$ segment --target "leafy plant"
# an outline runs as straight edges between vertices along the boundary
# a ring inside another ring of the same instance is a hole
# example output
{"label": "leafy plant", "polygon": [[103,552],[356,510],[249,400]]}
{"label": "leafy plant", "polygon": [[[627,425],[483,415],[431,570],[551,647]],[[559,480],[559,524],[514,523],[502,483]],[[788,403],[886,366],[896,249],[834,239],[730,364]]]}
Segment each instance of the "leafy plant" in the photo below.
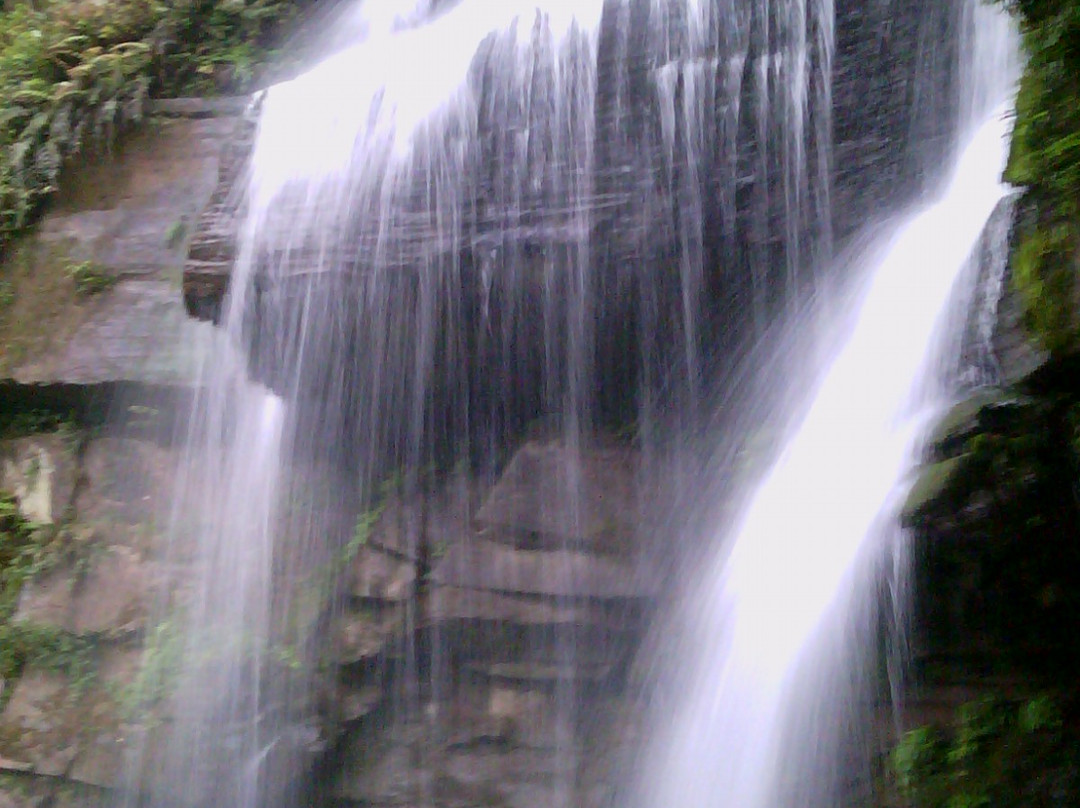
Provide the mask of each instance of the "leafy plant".
{"label": "leafy plant", "polygon": [[74,283],[78,292],[84,295],[93,295],[111,288],[117,281],[116,276],[112,275],[103,267],[91,261],[84,261],[69,266],[66,271],[68,275]]}
{"label": "leafy plant", "polygon": [[1025,189],[1016,235],[1017,243],[1013,260],[1013,280],[1026,305],[1028,327],[1052,351],[1068,350],[1080,335],[1080,331],[1067,305],[1077,281],[1077,251],[1080,246],[1076,223],[1080,216],[1080,87],[1075,80],[1080,68],[1080,4],[1067,0],[997,0],[1019,19],[1028,58],[1018,93],[1010,157],[1004,174],[1008,181]]}
{"label": "leafy plant", "polygon": [[1073,740],[1066,735],[1059,707],[1051,697],[1041,696],[1017,703],[990,697],[960,706],[950,733],[935,727],[924,727],[908,732],[890,754],[890,770],[893,786],[912,808],[976,808],[981,805],[1002,808],[1073,804],[1079,795]]}
{"label": "leafy plant", "polygon": [[52,626],[21,622],[0,625],[0,678],[7,679],[17,677],[27,665],[63,674],[67,677],[71,696],[78,696],[93,682],[95,674],[96,644],[93,638],[74,635]]}
{"label": "leafy plant", "polygon": [[12,615],[22,585],[40,570],[42,551],[44,543],[44,530],[22,516],[16,499],[9,494],[0,494],[0,623]]}

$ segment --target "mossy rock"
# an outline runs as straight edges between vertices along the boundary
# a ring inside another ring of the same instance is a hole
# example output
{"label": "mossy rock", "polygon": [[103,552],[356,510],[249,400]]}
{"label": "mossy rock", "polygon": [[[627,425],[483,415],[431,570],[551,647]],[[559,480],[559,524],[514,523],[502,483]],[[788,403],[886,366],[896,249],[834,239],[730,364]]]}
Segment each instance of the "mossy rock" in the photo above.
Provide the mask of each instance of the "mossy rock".
{"label": "mossy rock", "polygon": [[956,483],[961,476],[965,466],[970,457],[966,454],[953,457],[922,467],[919,471],[900,512],[902,523],[910,525],[940,506],[947,507],[953,494]]}
{"label": "mossy rock", "polygon": [[931,457],[936,460],[940,460],[955,456],[963,451],[967,441],[984,428],[991,412],[996,409],[1024,404],[1024,399],[1009,391],[996,388],[985,388],[959,402],[946,412],[932,429],[926,442]]}

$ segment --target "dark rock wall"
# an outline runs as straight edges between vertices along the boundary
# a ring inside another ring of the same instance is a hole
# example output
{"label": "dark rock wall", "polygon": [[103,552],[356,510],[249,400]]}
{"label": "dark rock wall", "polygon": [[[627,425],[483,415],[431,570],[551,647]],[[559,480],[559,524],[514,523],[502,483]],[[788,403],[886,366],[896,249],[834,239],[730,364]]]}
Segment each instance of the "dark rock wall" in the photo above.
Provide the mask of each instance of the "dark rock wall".
{"label": "dark rock wall", "polygon": [[[678,3],[610,2],[600,27],[594,93],[589,82],[592,54],[584,39],[568,42],[556,58],[542,32],[534,34],[531,69],[521,74],[512,39],[493,33],[474,58],[470,80],[478,100],[475,118],[443,124],[418,151],[409,182],[396,189],[391,213],[360,195],[331,265],[314,272],[310,256],[265,254],[251,300],[249,335],[254,373],[276,388],[300,390],[318,411],[313,420],[341,418],[370,425],[373,406],[404,414],[386,430],[388,452],[409,443],[459,455],[464,435],[473,454],[496,455],[536,417],[558,413],[569,422],[620,427],[635,420],[685,420],[779,313],[796,307],[827,275],[828,258],[860,225],[886,216],[932,183],[952,147],[957,127],[962,2],[897,1],[872,3],[838,2],[835,11],[835,53],[827,49],[828,5],[811,2],[803,19],[786,18],[780,4],[714,2],[709,25],[692,43]],[[217,214],[194,246],[185,288],[190,310],[212,314],[231,255]],[[804,36],[808,84],[797,92],[782,65],[790,61],[797,31]],[[320,361],[305,363],[290,380],[300,345],[319,344]],[[379,393],[370,389],[373,356],[391,371]],[[376,273],[384,279],[378,290],[368,282]]]}

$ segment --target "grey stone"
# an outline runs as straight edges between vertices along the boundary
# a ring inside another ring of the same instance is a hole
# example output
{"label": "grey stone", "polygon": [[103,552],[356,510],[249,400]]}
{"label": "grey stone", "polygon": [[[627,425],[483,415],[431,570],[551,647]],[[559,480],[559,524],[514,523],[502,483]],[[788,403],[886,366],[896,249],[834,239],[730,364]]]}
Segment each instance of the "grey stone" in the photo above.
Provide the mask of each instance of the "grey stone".
{"label": "grey stone", "polygon": [[[176,119],[147,124],[114,157],[77,166],[34,233],[4,262],[15,295],[0,326],[0,376],[23,384],[132,382],[190,385],[196,356],[212,337],[213,328],[187,320],[179,287],[189,234],[215,189],[221,151],[236,123],[227,119]],[[71,266],[88,261],[96,273],[114,282],[95,294],[80,294],[71,275]]]}
{"label": "grey stone", "polygon": [[436,776],[432,770],[421,766],[416,754],[408,747],[394,744],[373,748],[358,744],[347,753],[355,763],[342,770],[346,773],[336,785],[334,792],[336,797],[352,800],[371,805],[409,805],[415,800],[421,800],[425,794],[431,795]]}
{"label": "grey stone", "polygon": [[343,687],[339,693],[340,715],[341,721],[346,724],[355,722],[370,714],[375,710],[385,701],[386,695],[381,687],[370,686],[357,689]]}
{"label": "grey stone", "polygon": [[367,543],[403,558],[415,561],[419,559],[425,521],[424,505],[421,500],[405,501],[395,496],[385,500]]}
{"label": "grey stone", "polygon": [[[162,534],[170,526],[173,512],[185,514],[180,527],[197,527],[198,508],[177,505],[176,475],[181,461],[181,449],[146,441],[113,437],[100,437],[89,440],[82,454],[81,483],[77,492],[75,513],[78,528],[89,531],[96,540],[104,544],[130,547],[146,558],[152,558],[163,550]],[[130,424],[136,419],[144,419],[153,430],[165,416],[154,409],[124,413]],[[179,545],[173,544],[170,549],[179,550]]]}
{"label": "grey stone", "polygon": [[399,606],[382,610],[356,610],[348,609],[338,618],[337,629],[338,651],[336,658],[339,664],[350,664],[372,659],[384,653],[389,645],[396,639],[401,636],[404,629],[404,606]]}
{"label": "grey stone", "polygon": [[637,456],[632,450],[621,448],[590,448],[577,453],[558,442],[529,442],[519,449],[484,502],[476,517],[478,524],[494,528],[490,535],[497,538],[525,533],[548,546],[559,546],[566,542],[584,542],[589,548],[606,553],[623,553],[633,546],[637,521]]}
{"label": "grey stone", "polygon": [[68,681],[60,674],[39,669],[25,672],[19,681],[8,705],[0,716],[0,757],[8,768],[17,771],[31,771],[42,775],[58,776],[65,775],[78,752],[78,734],[60,714],[67,697]]}
{"label": "grey stone", "polygon": [[374,547],[364,547],[359,551],[350,568],[350,594],[356,598],[400,602],[409,599],[413,594],[417,578],[415,562],[403,560],[387,554]]}
{"label": "grey stone", "polygon": [[81,324],[66,342],[20,367],[13,375],[22,385],[60,381],[64,383],[84,385],[113,381],[131,381],[152,384],[192,384],[196,381],[199,361],[217,337],[210,326],[189,319],[182,308],[175,287],[169,282],[124,280],[102,295]]}
{"label": "grey stone", "polygon": [[9,703],[0,716],[0,767],[43,775],[67,778],[94,786],[113,787],[118,786],[126,740],[117,710],[116,695],[133,680],[139,668],[141,651],[112,646],[102,652],[94,680],[84,686],[86,690],[73,690],[71,682],[63,674],[36,668],[28,669],[19,681]]}
{"label": "grey stone", "polygon": [[469,665],[471,669],[478,671],[498,682],[534,683],[539,684],[563,681],[576,681],[597,682],[606,679],[611,673],[612,665],[602,662],[591,662],[583,661],[573,665],[561,665],[548,662],[501,662],[484,665]]}
{"label": "grey stone", "polygon": [[235,117],[243,114],[251,102],[251,96],[234,96],[233,97],[199,98],[194,97],[153,99],[148,103],[148,113],[152,115],[160,115],[189,118]]}
{"label": "grey stone", "polygon": [[431,554],[440,555],[448,548],[473,532],[472,517],[479,503],[479,484],[465,475],[458,475],[448,483],[433,490],[424,491],[407,498],[399,494],[391,494],[381,504],[378,518],[372,528],[368,543],[401,558],[419,561],[423,547]]}
{"label": "grey stone", "polygon": [[62,520],[71,504],[77,476],[74,448],[64,434],[48,434],[16,439],[0,442],[0,489],[14,494],[24,517],[31,521],[42,524],[52,524]]}
{"label": "grey stone", "polygon": [[659,589],[648,569],[637,569],[632,565],[609,557],[568,550],[548,551],[523,550],[478,538],[460,542],[452,547],[432,571],[431,580],[439,584],[461,588],[557,597],[584,597],[596,599],[636,599],[653,597]]}
{"label": "grey stone", "polygon": [[589,626],[602,628],[617,632],[637,632],[643,624],[640,610],[628,607],[624,602],[605,603],[584,601],[562,602],[551,599],[451,587],[438,587],[429,594],[427,616],[432,623],[455,621],[487,621],[513,623],[524,626]]}
{"label": "grey stone", "polygon": [[119,546],[83,550],[91,554],[88,571],[80,573],[71,565],[65,565],[28,584],[23,591],[16,620],[52,626],[76,635],[93,634],[123,635],[138,631],[145,625],[149,594],[153,589],[156,574],[153,566],[145,562],[131,549]]}

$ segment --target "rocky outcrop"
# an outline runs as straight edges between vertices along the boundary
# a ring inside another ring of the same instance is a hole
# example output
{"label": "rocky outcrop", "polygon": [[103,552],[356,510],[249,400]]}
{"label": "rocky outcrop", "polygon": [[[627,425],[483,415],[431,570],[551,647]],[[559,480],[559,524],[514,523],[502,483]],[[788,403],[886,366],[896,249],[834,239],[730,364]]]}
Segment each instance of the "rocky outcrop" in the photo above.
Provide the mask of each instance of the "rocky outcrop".
{"label": "rocky outcrop", "polygon": [[917,553],[916,601],[917,607],[916,657],[920,664],[936,671],[991,671],[999,676],[1044,677],[1074,664],[1077,605],[1080,589],[1073,536],[1080,520],[1073,493],[1076,462],[1074,441],[1076,404],[1009,391],[984,391],[956,406],[933,435],[928,458],[904,509],[904,519],[915,535]]}
{"label": "rocky outcrop", "polygon": [[38,794],[41,798],[84,807],[107,800],[104,790],[118,787],[138,707],[145,695],[148,660],[139,640],[149,625],[152,604],[164,580],[154,552],[163,546],[164,516],[179,453],[167,446],[141,440],[88,433],[72,422],[59,431],[0,441],[0,490],[11,491],[24,515],[41,526],[34,573],[21,589],[14,614],[4,626],[5,654],[18,654],[22,668],[20,676],[0,683],[0,774],[20,777],[17,788],[0,778],[0,795]]}
{"label": "rocky outcrop", "polygon": [[[342,804],[397,805],[438,792],[440,804],[528,806],[550,805],[558,794],[574,793],[571,805],[598,805],[608,795],[620,743],[630,743],[626,706],[620,695],[622,675],[659,587],[657,580],[635,566],[642,538],[631,516],[639,510],[636,454],[622,447],[571,450],[557,440],[524,443],[488,490],[460,479],[415,502],[391,501],[380,514],[349,579],[351,604],[340,624],[342,702],[348,729],[333,758],[329,789]],[[586,479],[573,514],[564,494],[571,481]],[[446,690],[429,691],[424,682],[429,670]],[[389,718],[390,730],[378,732]]]}
{"label": "rocky outcrop", "polygon": [[22,239],[0,265],[5,294],[0,306],[0,380],[9,379],[23,385],[84,386],[121,382],[165,385],[190,384],[202,346],[213,337],[213,329],[187,318],[179,289],[183,265],[191,236],[215,189],[222,156],[237,127],[236,103],[177,101],[162,105],[139,132],[124,140],[114,153],[102,155],[74,169],[36,231]]}

